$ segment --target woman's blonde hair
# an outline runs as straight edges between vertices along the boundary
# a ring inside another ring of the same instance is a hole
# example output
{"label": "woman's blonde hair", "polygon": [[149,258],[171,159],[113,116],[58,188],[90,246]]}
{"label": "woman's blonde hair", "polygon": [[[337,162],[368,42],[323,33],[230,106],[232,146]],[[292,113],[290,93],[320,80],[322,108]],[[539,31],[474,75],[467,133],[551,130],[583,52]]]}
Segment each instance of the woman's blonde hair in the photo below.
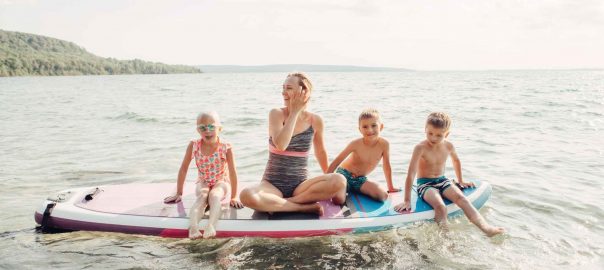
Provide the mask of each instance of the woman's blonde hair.
{"label": "woman's blonde hair", "polygon": [[299,85],[304,89],[309,91],[309,95],[311,92],[312,94],[313,86],[310,80],[307,75],[301,72],[294,72],[287,75],[288,79],[290,77],[297,77],[299,80]]}

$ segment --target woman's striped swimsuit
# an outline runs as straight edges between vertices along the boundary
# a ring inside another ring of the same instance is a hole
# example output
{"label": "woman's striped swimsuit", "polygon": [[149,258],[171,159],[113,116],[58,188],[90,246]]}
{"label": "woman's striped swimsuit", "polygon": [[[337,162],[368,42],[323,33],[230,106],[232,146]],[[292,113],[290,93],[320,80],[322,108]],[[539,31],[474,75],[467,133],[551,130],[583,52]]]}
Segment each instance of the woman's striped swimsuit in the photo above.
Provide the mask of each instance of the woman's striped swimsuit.
{"label": "woman's striped swimsuit", "polygon": [[282,192],[284,198],[291,197],[296,187],[301,183],[308,178],[308,155],[314,135],[314,130],[311,124],[309,128],[302,132],[293,136],[288,146],[285,150],[278,150],[275,146],[271,138],[269,138],[269,159],[263,177],[263,181],[269,182]]}

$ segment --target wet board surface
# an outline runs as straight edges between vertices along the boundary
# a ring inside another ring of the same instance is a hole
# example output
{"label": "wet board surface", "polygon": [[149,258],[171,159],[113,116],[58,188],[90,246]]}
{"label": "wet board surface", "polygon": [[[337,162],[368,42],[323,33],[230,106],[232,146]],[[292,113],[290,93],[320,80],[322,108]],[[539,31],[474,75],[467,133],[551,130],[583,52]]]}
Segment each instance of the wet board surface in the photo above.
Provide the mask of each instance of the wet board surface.
{"label": "wet board surface", "polygon": [[[182,202],[167,204],[162,200],[175,191],[175,183],[150,183],[140,184],[133,184],[113,185],[65,190],[48,199],[36,210],[35,217],[36,222],[51,228],[74,230],[106,231],[138,234],[157,235],[168,237],[188,237],[188,213],[196,198],[194,193],[195,185],[191,183],[185,183]],[[222,215],[218,223],[217,237],[231,237],[254,236],[280,237],[312,236],[381,230],[402,224],[433,219],[433,209],[422,200],[418,200],[415,189],[412,193],[412,210],[404,213],[394,212],[393,207],[403,201],[403,192],[391,193],[385,202],[376,201],[364,195],[353,193],[349,194],[344,205],[335,205],[329,201],[318,202],[324,207],[324,215],[300,213],[276,213],[270,214],[253,210],[249,208],[237,209],[228,206],[228,200],[224,200]],[[474,181],[477,188],[463,189],[464,194],[478,209],[490,198],[491,188],[487,182]],[[460,214],[461,210],[446,200],[449,215]],[[92,200],[86,200],[86,195],[97,191]],[[207,220],[207,214],[200,223],[201,228]],[[255,183],[240,183],[241,188]],[[54,206],[49,210],[50,205]]]}
{"label": "wet board surface", "polygon": [[[154,184],[133,184],[117,185],[100,187],[100,192],[90,201],[82,200],[74,204],[78,207],[93,211],[117,214],[162,217],[187,217],[191,206],[195,202],[194,185],[189,183],[185,185],[181,202],[167,204],[163,202],[163,198],[170,195],[175,185],[171,183],[156,183]],[[403,201],[403,192],[390,193],[388,200],[384,202],[376,201],[365,195],[356,193],[348,194],[346,204],[342,206],[336,205],[329,201],[320,201],[326,213],[322,216],[302,213],[276,213],[269,215],[264,212],[255,211],[249,208],[237,209],[230,207],[227,202],[223,203],[223,214],[220,219],[252,219],[257,220],[266,219],[324,219],[370,217],[375,217],[395,215],[400,215],[392,208]],[[415,202],[415,212],[424,211],[433,209],[425,201],[417,199],[417,194],[414,189],[412,197]],[[466,195],[470,195],[476,188],[470,188],[463,190]],[[452,203],[447,200],[447,204]]]}

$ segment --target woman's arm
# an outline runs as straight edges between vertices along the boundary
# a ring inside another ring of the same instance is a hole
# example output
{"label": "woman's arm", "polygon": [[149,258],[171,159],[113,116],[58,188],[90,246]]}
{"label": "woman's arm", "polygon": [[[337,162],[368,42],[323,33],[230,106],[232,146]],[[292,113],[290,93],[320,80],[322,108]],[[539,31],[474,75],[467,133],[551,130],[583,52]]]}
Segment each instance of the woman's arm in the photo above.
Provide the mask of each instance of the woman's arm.
{"label": "woman's arm", "polygon": [[318,115],[314,114],[312,124],[315,131],[313,142],[315,156],[324,173],[326,173],[328,169],[328,156],[324,146],[323,133],[324,127],[322,118]]}
{"label": "woman's arm", "polygon": [[298,115],[294,115],[293,113],[290,113],[287,118],[284,119],[284,114],[282,110],[277,108],[271,110],[269,114],[269,135],[272,139],[272,141],[276,148],[280,150],[285,150],[289,144],[293,135],[293,133]]}
{"label": "woman's arm", "polygon": [[307,101],[305,101],[307,95],[305,90],[301,90],[301,89],[289,91],[289,105],[288,107],[289,111],[287,117],[285,117],[283,111],[277,108],[272,110],[269,115],[269,133],[276,148],[280,150],[285,150],[289,144],[293,135],[297,120],[306,105]]}

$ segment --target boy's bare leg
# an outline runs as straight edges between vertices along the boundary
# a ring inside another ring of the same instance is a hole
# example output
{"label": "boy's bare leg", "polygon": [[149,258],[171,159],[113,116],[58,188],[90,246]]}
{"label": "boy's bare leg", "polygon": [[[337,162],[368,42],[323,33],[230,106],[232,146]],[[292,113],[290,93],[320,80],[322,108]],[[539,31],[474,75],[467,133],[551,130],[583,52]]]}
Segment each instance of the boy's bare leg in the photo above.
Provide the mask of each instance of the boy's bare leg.
{"label": "boy's bare leg", "polygon": [[259,185],[253,186],[245,189],[241,191],[240,196],[241,202],[246,206],[255,210],[266,212],[301,212],[316,213],[323,216],[323,209],[321,205],[317,203],[311,203],[305,204],[295,203],[284,199],[282,194],[278,189],[268,182],[262,181]]}
{"label": "boy's bare leg", "polygon": [[301,183],[294,191],[293,196],[287,199],[288,201],[302,204],[309,203],[313,203],[318,201],[332,199],[333,203],[340,205],[345,203],[346,178],[342,175],[337,173],[331,173],[309,179]]}
{"label": "boy's bare leg", "polygon": [[446,230],[448,229],[447,222],[447,210],[443,200],[437,189],[433,188],[428,188],[425,193],[423,199],[430,205],[431,205],[435,212],[434,220],[442,229]]}
{"label": "boy's bare leg", "polygon": [[384,190],[376,183],[369,180],[362,184],[362,185],[360,189],[361,193],[362,193],[367,195],[373,199],[378,201],[382,201],[382,202],[387,200],[388,196],[387,192]]}
{"label": "boy's bare leg", "polygon": [[489,225],[486,221],[480,214],[477,210],[467,199],[460,190],[453,184],[443,192],[443,196],[450,200],[462,209],[469,220],[485,233],[489,237],[502,233],[505,231],[503,228]]}
{"label": "boy's bare leg", "polygon": [[212,189],[209,193],[208,201],[210,208],[208,222],[204,229],[203,238],[210,238],[215,237],[216,233],[216,224],[221,214],[222,206],[221,202],[224,197],[228,192],[228,185],[224,182],[218,182]]}
{"label": "boy's bare leg", "polygon": [[191,207],[189,215],[190,219],[189,232],[189,238],[194,239],[201,238],[202,234],[200,233],[198,224],[205,212],[206,204],[208,199],[209,189],[205,184],[201,184],[197,183],[196,192],[197,198],[195,202]]}

